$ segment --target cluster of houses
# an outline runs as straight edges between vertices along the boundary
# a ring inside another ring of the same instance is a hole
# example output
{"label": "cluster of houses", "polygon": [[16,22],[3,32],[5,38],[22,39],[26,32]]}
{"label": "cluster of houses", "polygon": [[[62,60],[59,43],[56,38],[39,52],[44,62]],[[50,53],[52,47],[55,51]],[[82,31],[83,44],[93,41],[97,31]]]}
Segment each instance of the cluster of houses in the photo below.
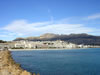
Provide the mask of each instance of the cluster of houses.
{"label": "cluster of houses", "polygon": [[66,42],[64,41],[59,40],[55,41],[15,41],[4,43],[0,43],[0,49],[8,48],[9,49],[65,49],[63,48],[67,49],[70,48],[68,49],[73,48],[86,48],[91,46],[87,45],[78,45],[71,43]]}
{"label": "cluster of houses", "polygon": [[70,43],[59,40],[56,41],[14,41],[6,43],[0,43],[0,49],[4,48],[15,49],[41,49],[44,48],[42,49],[47,48],[75,48],[80,46],[72,43]]}

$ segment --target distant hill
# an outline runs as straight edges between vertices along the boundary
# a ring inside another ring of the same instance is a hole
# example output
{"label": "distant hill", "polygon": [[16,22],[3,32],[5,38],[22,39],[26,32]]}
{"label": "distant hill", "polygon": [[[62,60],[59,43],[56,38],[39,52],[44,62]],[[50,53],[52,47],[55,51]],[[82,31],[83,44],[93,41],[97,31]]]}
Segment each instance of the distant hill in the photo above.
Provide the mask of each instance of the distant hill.
{"label": "distant hill", "polygon": [[0,40],[0,43],[6,43],[6,41]]}
{"label": "distant hill", "polygon": [[81,44],[90,45],[100,45],[100,36],[96,36],[83,33],[81,34],[77,34],[63,35],[62,33],[62,35],[50,33],[45,33],[47,34],[44,34],[38,37],[34,37],[20,38],[16,38],[14,41],[26,40],[31,41],[51,41],[60,40],[69,42],[77,44]]}

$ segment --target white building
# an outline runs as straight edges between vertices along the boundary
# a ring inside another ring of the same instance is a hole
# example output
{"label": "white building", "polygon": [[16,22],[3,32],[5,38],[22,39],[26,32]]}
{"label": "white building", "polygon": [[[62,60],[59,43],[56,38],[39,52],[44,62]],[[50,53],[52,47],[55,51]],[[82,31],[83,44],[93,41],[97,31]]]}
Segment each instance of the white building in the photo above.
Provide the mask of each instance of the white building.
{"label": "white building", "polygon": [[13,48],[17,49],[21,49],[19,48],[24,49],[37,49],[44,48],[42,49],[47,48],[76,48],[81,47],[75,44],[66,42],[59,40],[56,41],[14,41],[10,43],[2,43],[0,44],[0,48],[5,48],[3,47],[11,48],[15,49]]}
{"label": "white building", "polygon": [[0,43],[0,49],[8,48],[9,49],[14,47],[14,43]]}

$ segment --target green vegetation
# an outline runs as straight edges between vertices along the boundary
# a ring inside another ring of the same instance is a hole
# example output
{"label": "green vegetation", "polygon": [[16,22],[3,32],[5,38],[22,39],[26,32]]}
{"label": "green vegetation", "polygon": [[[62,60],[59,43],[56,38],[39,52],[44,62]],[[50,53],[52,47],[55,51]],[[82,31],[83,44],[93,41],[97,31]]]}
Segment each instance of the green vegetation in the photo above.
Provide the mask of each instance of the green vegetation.
{"label": "green vegetation", "polygon": [[11,49],[25,49],[22,47],[14,47]]}

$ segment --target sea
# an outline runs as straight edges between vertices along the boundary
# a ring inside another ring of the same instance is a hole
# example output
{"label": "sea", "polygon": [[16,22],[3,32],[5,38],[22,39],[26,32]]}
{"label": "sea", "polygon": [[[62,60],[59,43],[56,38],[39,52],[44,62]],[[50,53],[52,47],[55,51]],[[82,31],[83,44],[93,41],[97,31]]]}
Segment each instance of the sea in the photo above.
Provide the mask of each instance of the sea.
{"label": "sea", "polygon": [[27,51],[12,51],[12,56],[15,61],[20,64],[21,64],[21,67],[26,70],[33,73],[37,74],[39,73],[41,75],[100,75],[100,48],[89,48],[85,49],[75,49],[53,50],[37,50],[29,51],[31,50]]}

